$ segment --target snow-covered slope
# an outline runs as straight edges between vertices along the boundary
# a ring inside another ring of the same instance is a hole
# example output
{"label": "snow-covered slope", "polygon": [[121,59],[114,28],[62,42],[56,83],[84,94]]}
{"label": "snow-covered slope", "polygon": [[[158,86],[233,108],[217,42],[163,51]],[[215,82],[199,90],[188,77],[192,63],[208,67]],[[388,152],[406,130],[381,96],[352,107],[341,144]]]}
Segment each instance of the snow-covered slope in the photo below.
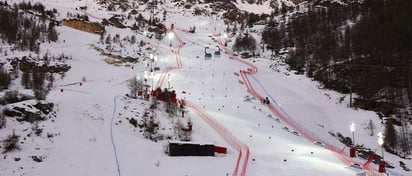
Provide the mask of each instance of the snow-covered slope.
{"label": "snow-covered slope", "polygon": [[238,0],[234,3],[239,10],[257,14],[269,14],[275,11],[276,10],[289,7],[293,7],[298,4],[300,0],[295,1],[291,0],[273,0],[261,1],[261,3],[257,2],[252,4],[247,1],[242,0]]}
{"label": "snow-covered slope", "polygon": [[[138,128],[134,128],[127,120],[131,118],[138,118],[151,102],[140,99],[130,99],[123,95],[130,92],[127,87],[129,78],[143,77],[148,68],[145,62],[111,65],[106,62],[107,57],[95,50],[91,45],[99,42],[99,36],[64,27],[59,27],[60,37],[58,42],[42,46],[42,53],[49,52],[53,54],[63,53],[72,56],[71,69],[48,96],[48,100],[56,103],[57,116],[53,122],[44,122],[45,130],[56,132],[53,142],[41,143],[46,137],[32,137],[26,146],[19,151],[9,153],[0,160],[0,175],[31,175],[35,176],[52,175],[125,175],[194,175],[198,176],[243,174],[255,176],[278,175],[354,175],[362,171],[350,167],[338,155],[347,155],[348,149],[329,134],[339,132],[346,136],[351,136],[349,126],[352,121],[357,125],[355,139],[367,147],[380,149],[376,142],[376,137],[370,137],[364,126],[371,118],[376,125],[376,131],[382,130],[377,117],[373,112],[349,109],[346,104],[348,98],[343,98],[343,103],[337,103],[344,95],[319,89],[319,85],[304,77],[290,74],[284,66],[279,66],[278,72],[268,67],[269,61],[263,58],[243,61],[257,66],[257,74],[247,75],[251,85],[259,95],[270,97],[272,106],[282,111],[283,115],[299,126],[301,130],[318,140],[329,144],[339,149],[343,149],[343,153],[336,153],[314,143],[303,136],[294,134],[293,128],[273,114],[268,107],[250,95],[239,71],[251,68],[228,54],[223,53],[220,57],[215,56],[210,59],[204,59],[204,51],[206,46],[216,51],[218,43],[212,40],[211,35],[220,33],[224,28],[223,21],[204,17],[184,15],[173,10],[167,14],[169,20],[164,22],[167,27],[175,23],[174,38],[158,41],[132,31],[106,27],[109,34],[124,36],[137,36],[138,40],[143,40],[156,48],[158,60],[155,64],[161,69],[147,79],[147,85],[161,85],[162,88],[171,87],[178,93],[178,98],[183,99],[192,104],[186,116],[191,118],[193,125],[192,142],[211,143],[228,148],[228,154],[220,154],[214,157],[170,157],[164,153],[164,146],[168,140],[154,142],[143,137]],[[62,13],[73,10],[72,1],[46,2],[51,7],[58,7]],[[98,18],[109,16],[104,12],[98,12],[97,6],[90,5],[88,13]],[[45,159],[38,163],[32,161],[30,156],[39,151]],[[396,157],[386,153],[384,158],[396,164]],[[7,130],[28,128],[17,124],[7,127]],[[196,25],[196,33],[192,34],[186,32],[192,25]],[[231,142],[242,144],[242,154]],[[164,119],[168,116],[159,110],[158,116]],[[166,8],[173,9],[173,4],[166,3]],[[215,40],[226,40],[221,36],[216,36]],[[136,51],[131,47],[126,47],[131,53]],[[243,9],[252,9],[256,7],[244,6]],[[15,162],[16,157],[26,158]],[[404,173],[398,169],[391,172]],[[362,164],[364,160],[354,159]]]}

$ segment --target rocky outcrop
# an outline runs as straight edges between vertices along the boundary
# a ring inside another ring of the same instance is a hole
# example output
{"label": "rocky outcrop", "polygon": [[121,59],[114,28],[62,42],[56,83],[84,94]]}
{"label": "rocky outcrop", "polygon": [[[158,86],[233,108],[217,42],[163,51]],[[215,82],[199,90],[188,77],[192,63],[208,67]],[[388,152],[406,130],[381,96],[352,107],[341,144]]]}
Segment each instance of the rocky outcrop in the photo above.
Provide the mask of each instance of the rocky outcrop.
{"label": "rocky outcrop", "polygon": [[69,20],[64,20],[62,21],[62,25],[63,25],[77,29],[82,31],[99,34],[102,35],[105,31],[105,30],[104,26],[99,23],[95,23],[91,22],[83,21],[75,19],[67,19]]}
{"label": "rocky outcrop", "polygon": [[290,0],[296,5],[302,2],[302,0]]}
{"label": "rocky outcrop", "polygon": [[47,119],[47,115],[51,112],[52,112],[54,105],[53,103],[41,102],[36,102],[38,103],[32,105],[28,104],[20,104],[19,106],[15,106],[9,109],[5,109],[3,114],[9,117],[15,117],[17,121],[21,122],[22,121],[31,122],[29,123],[34,123],[37,121],[42,121]]}
{"label": "rocky outcrop", "polygon": [[[27,57],[23,57],[22,59],[16,61],[19,63],[19,67],[21,71],[26,72],[30,72],[34,70],[41,72],[56,73],[62,73],[66,72],[71,68],[69,65],[63,64],[58,64],[54,65],[48,64],[43,63],[45,64],[40,65],[36,62]],[[64,57],[60,58],[61,59],[68,59],[70,58]]]}

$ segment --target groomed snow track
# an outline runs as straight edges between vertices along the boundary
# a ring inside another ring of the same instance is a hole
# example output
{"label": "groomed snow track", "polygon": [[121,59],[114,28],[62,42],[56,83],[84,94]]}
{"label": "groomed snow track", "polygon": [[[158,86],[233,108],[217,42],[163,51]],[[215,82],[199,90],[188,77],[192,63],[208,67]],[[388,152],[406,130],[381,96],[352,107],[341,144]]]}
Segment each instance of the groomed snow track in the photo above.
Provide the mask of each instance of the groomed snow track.
{"label": "groomed snow track", "polygon": [[[279,107],[275,106],[272,103],[267,106],[270,111],[281,120],[288,126],[299,133],[302,137],[312,142],[317,141],[323,143],[325,148],[331,151],[344,163],[349,166],[352,164],[357,164],[361,166],[365,171],[368,175],[374,176],[377,175],[381,175],[375,167],[369,165],[370,161],[369,160],[362,164],[350,157],[345,154],[344,149],[346,148],[340,149],[336,147],[319,139],[313,135],[308,132],[310,131],[305,130],[297,123],[291,120],[285,112]],[[234,55],[224,44],[221,40],[219,34],[212,35],[214,36],[218,44],[222,49],[229,57],[231,59],[235,60],[244,64],[250,67],[245,70],[240,70],[239,73],[242,79],[243,85],[247,88],[247,92],[258,99],[258,100],[262,100],[264,97],[255,90],[252,85],[249,79],[249,76],[256,74],[258,70],[256,66]]]}
{"label": "groomed snow track", "polygon": [[[239,141],[235,136],[206,112],[194,104],[186,102],[187,106],[198,115],[222,137],[225,141],[239,152],[233,173],[234,176],[239,175],[243,176],[246,175],[247,168],[250,152],[248,146]],[[283,111],[281,107],[270,104],[268,107],[269,110],[286,124],[302,135],[306,139],[310,141],[319,141],[325,143],[325,148],[331,151],[344,163],[348,165],[355,163],[361,165],[368,175],[381,175],[374,166],[369,166],[370,160],[363,164],[356,161],[348,156],[342,151],[346,148],[340,149],[332,145],[319,140],[319,139],[309,133],[309,131],[305,130],[299,125],[288,117],[287,113]],[[255,91],[248,77],[258,72],[257,67],[250,63],[236,56],[226,47],[220,39],[221,35],[212,35],[218,40],[215,40],[230,58],[250,67],[246,70],[240,70],[239,72],[242,78],[243,84],[247,88],[247,92],[260,100],[265,97]],[[184,45],[183,41],[179,37],[174,31],[172,31],[175,35],[177,40],[179,41],[179,45],[176,49],[171,51],[175,54],[177,67],[167,67],[161,74],[161,76],[156,85],[156,87],[161,87],[164,80],[169,72],[174,69],[179,69],[183,68],[180,56],[180,50]],[[111,136],[114,151],[115,153],[118,175],[121,175],[119,163],[116,152],[116,148],[113,137]],[[102,19],[84,11],[83,13],[95,19]],[[114,99],[115,106],[113,114],[116,109],[116,96]],[[397,175],[399,174],[393,173],[390,175]],[[111,135],[112,135],[112,128],[111,130]]]}
{"label": "groomed snow track", "polygon": [[[250,154],[249,147],[238,140],[233,134],[206,112],[201,108],[194,104],[190,102],[186,101],[186,105],[195,113],[200,117],[211,127],[233,148],[237,150],[238,155],[233,173],[233,176],[239,175],[244,176],[246,175],[247,167],[249,159]],[[168,67],[164,70],[163,70],[157,83],[156,84],[156,88],[160,88],[169,72],[175,69],[179,69],[183,68],[180,55],[180,50],[184,45],[184,43],[176,33],[174,30],[171,30],[176,38],[180,42],[177,48],[171,50],[175,55],[177,67]]]}

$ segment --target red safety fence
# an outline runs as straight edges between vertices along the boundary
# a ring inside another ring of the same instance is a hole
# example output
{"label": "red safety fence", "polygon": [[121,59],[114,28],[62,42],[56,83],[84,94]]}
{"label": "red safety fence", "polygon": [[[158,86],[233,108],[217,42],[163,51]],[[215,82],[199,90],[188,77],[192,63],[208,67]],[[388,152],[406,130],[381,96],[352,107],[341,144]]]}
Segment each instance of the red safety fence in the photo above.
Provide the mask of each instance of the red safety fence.
{"label": "red safety fence", "polygon": [[180,49],[183,47],[184,43],[181,39],[176,33],[173,29],[171,32],[173,32],[174,36],[175,36],[179,43],[178,48],[177,46],[177,50],[175,50],[175,51],[177,66],[179,69],[183,67],[180,56]]}
{"label": "red safety fence", "polygon": [[156,84],[156,85],[155,89],[160,88],[161,88],[162,84],[163,84],[164,80],[168,74],[168,72],[176,68],[171,67],[167,67],[165,70],[164,69],[160,75],[160,77]]}
{"label": "red safety fence", "polygon": [[169,72],[173,69],[181,69],[183,66],[181,60],[180,53],[180,49],[183,47],[184,43],[180,38],[175,32],[176,31],[170,31],[174,33],[174,35],[179,42],[179,45],[176,50],[171,50],[174,52],[176,59],[177,67],[168,67],[164,70],[163,71],[160,76],[159,80],[157,81],[155,89],[156,88],[160,88],[162,85],[166,77],[168,72]]}
{"label": "red safety fence", "polygon": [[[200,117],[220,135],[231,147],[235,149],[239,152],[235,167],[233,172],[233,176],[237,176],[239,174],[240,164],[242,164],[242,167],[240,171],[240,176],[245,176],[250,153],[248,146],[242,143],[222,125],[215,120],[208,114],[202,109],[195,105],[189,102],[185,101],[185,105],[188,107]],[[184,42],[180,38],[174,31],[172,31],[176,37],[179,42],[179,47],[178,45],[177,50],[173,50],[176,56],[177,68],[171,67],[166,68],[161,74],[159,79],[156,84],[156,89],[161,87],[165,79],[169,72],[173,69],[179,69],[183,67],[181,60],[180,54],[180,49],[184,46]],[[244,150],[245,156],[243,154],[242,150]],[[243,157],[243,163],[241,163]]]}
{"label": "red safety fence", "polygon": [[236,149],[239,153],[235,168],[233,172],[234,176],[238,175],[239,169],[241,163],[243,151],[242,150],[246,153],[243,159],[243,162],[240,174],[241,176],[245,176],[247,168],[250,152],[248,147],[237,139],[233,134],[222,125],[218,122],[205,111],[201,108],[192,103],[188,102],[186,102],[187,107],[189,108],[200,117],[222,137],[232,148]]}
{"label": "red safety fence", "polygon": [[[350,157],[345,155],[344,150],[346,148],[340,149],[332,145],[320,140],[306,130],[305,130],[299,125],[293,121],[281,112],[281,110],[276,107],[272,104],[268,104],[268,109],[288,126],[300,134],[304,138],[313,142],[318,141],[323,143],[325,148],[333,152],[341,161],[347,165],[356,164],[362,166],[368,175],[375,175],[380,173],[374,168],[369,166],[369,159],[364,165]],[[241,70],[239,71],[243,81],[248,93],[249,93],[261,101],[263,98],[263,96],[256,92],[249,80],[248,75],[257,73],[257,67],[250,63],[234,55],[230,50],[226,48],[221,40],[217,40],[217,42],[224,51],[230,58],[238,61],[248,66],[245,70]],[[220,36],[218,35],[212,35],[215,36]]]}

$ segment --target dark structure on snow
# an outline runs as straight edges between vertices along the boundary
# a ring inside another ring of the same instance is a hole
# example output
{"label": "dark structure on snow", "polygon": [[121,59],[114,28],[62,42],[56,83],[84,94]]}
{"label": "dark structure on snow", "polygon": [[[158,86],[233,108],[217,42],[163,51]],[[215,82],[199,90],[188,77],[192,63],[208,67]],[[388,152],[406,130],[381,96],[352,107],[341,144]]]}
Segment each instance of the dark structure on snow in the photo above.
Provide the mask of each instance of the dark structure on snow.
{"label": "dark structure on snow", "polygon": [[198,144],[189,142],[175,141],[169,141],[168,147],[166,152],[171,156],[214,156],[215,150],[215,146],[212,144]]}

